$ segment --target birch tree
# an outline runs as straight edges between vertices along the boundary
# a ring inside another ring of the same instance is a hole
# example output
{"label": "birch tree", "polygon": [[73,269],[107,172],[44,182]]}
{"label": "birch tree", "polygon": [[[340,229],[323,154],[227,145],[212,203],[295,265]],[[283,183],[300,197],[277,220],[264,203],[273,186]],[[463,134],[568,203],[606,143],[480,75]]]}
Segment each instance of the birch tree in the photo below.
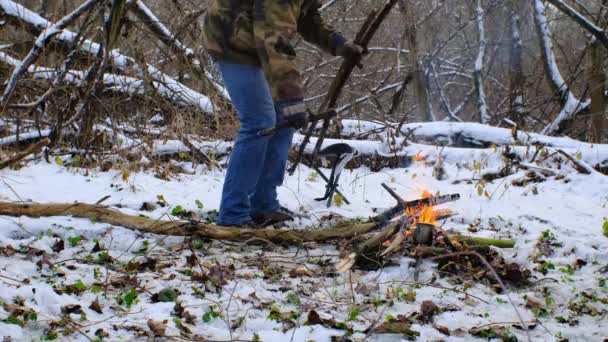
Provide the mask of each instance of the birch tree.
{"label": "birch tree", "polygon": [[482,0],[476,0],[475,13],[476,25],[478,36],[478,53],[475,61],[474,70],[474,75],[475,87],[478,101],[477,102],[480,123],[485,124],[489,123],[490,119],[486,98],[483,76],[484,62],[487,43],[484,24],[484,16],[485,14],[482,5]]}
{"label": "birch tree", "polygon": [[523,48],[521,26],[521,21],[524,10],[524,4],[523,0],[512,0],[508,3],[511,16],[510,25],[510,51],[509,64],[510,68],[509,73],[509,117],[521,127],[525,127],[524,106],[524,84],[523,61],[522,54]]}

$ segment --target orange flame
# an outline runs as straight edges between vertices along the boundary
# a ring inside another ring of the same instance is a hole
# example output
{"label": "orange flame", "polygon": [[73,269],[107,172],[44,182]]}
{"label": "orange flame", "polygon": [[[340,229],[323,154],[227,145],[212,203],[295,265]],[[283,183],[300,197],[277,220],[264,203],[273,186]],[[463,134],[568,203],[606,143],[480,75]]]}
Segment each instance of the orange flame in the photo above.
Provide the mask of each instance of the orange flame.
{"label": "orange flame", "polygon": [[[432,206],[422,206],[414,208],[406,208],[406,214],[411,217],[412,216],[417,216],[417,218],[413,224],[414,225],[417,223],[423,223],[436,224],[436,215],[434,210]],[[424,190],[421,197],[425,199],[433,197],[432,193],[426,190]]]}

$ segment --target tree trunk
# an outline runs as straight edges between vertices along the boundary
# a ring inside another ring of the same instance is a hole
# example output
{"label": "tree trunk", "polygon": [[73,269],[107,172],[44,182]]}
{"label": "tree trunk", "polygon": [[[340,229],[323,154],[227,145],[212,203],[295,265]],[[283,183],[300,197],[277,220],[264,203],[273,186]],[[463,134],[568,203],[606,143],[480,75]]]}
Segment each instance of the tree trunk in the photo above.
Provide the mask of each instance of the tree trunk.
{"label": "tree trunk", "polygon": [[588,102],[577,99],[570,89],[559,69],[553,49],[552,35],[545,12],[546,8],[543,0],[534,0],[534,12],[536,28],[538,33],[541,52],[543,58],[545,74],[551,88],[558,97],[562,108],[555,118],[540,132],[545,135],[562,133],[571,125],[578,113],[588,107]]}
{"label": "tree trunk", "polygon": [[485,54],[487,43],[485,33],[485,27],[484,19],[485,13],[483,9],[481,0],[477,0],[476,6],[475,6],[473,11],[475,15],[478,35],[478,54],[475,61],[474,72],[475,88],[478,100],[479,122],[486,125],[490,120],[490,116],[488,110],[484,85],[483,74]]}
{"label": "tree trunk", "polygon": [[510,27],[511,33],[510,58],[510,68],[509,97],[510,107],[509,116],[511,120],[518,124],[519,127],[525,127],[524,98],[524,78],[523,67],[521,29],[521,17],[524,12],[524,4],[522,0],[511,0],[509,3],[511,15],[511,23]]}
{"label": "tree trunk", "polygon": [[428,90],[428,80],[424,70],[423,62],[419,50],[417,39],[417,21],[412,0],[401,0],[400,5],[405,24],[404,40],[406,40],[410,50],[408,56],[410,65],[411,65],[414,78],[414,92],[417,104],[418,112],[422,121],[436,121],[430,101]]}
{"label": "tree trunk", "polygon": [[608,127],[608,117],[606,111],[606,101],[605,92],[606,76],[603,65],[606,57],[606,51],[599,41],[595,40],[590,47],[589,56],[589,86],[591,97],[591,102],[590,111],[591,117],[590,142],[597,143],[604,143],[606,139]]}
{"label": "tree trunk", "polygon": [[[604,143],[608,142],[608,107],[606,101],[606,71],[604,67],[605,60],[607,56],[606,50],[598,40],[593,39],[588,56],[590,69],[589,70],[589,86],[591,97],[591,104],[590,108],[591,116],[591,121],[590,134],[589,138],[591,143]],[[600,11],[596,21],[599,27],[605,27],[608,22],[608,8],[604,11]],[[602,7],[608,5],[608,0],[602,0]]]}

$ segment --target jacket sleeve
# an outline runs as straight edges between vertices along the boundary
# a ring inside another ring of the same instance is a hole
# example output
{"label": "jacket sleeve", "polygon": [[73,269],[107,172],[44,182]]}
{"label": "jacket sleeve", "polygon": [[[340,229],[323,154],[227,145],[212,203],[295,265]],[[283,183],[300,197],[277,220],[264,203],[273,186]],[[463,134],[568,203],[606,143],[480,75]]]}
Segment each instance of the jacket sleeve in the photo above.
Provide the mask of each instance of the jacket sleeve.
{"label": "jacket sleeve", "polygon": [[345,38],[331,26],[324,22],[319,12],[320,4],[318,0],[313,0],[313,4],[309,7],[307,11],[301,15],[298,27],[299,32],[305,40],[319,47],[328,54],[336,55],[336,47],[345,43]]}
{"label": "jacket sleeve", "polygon": [[302,101],[304,96],[303,78],[295,63],[296,52],[289,42],[297,30],[300,11],[298,1],[282,0],[254,0],[254,29],[255,43],[259,58],[271,87],[274,101]]}

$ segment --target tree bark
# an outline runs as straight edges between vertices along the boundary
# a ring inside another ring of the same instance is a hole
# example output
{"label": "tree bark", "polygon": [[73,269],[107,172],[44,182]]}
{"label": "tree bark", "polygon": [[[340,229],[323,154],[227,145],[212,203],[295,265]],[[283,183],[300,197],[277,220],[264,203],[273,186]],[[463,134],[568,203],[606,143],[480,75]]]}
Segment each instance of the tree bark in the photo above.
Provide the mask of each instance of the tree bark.
{"label": "tree bark", "polygon": [[509,85],[510,119],[516,123],[521,128],[525,128],[524,105],[524,83],[523,62],[522,51],[523,53],[521,34],[521,18],[524,13],[524,5],[523,0],[511,0],[509,3],[511,15],[511,22],[510,27],[511,33],[510,56],[510,74]]}
{"label": "tree bark", "polygon": [[417,21],[412,0],[401,0],[400,3],[405,26],[404,37],[409,48],[409,52],[408,56],[414,78],[414,94],[416,99],[418,111],[422,121],[436,121],[430,101],[428,90],[428,80],[424,70],[424,66],[419,49],[417,38]]}
{"label": "tree bark", "polygon": [[608,117],[606,111],[606,100],[605,93],[606,75],[603,66],[606,56],[606,51],[596,39],[590,47],[589,56],[589,86],[591,97],[591,102],[590,111],[591,117],[590,142],[597,143],[604,143],[606,139],[608,128]]}
{"label": "tree bark", "polygon": [[489,123],[490,117],[488,110],[484,85],[483,74],[485,54],[487,43],[485,32],[485,27],[484,19],[485,13],[483,9],[481,0],[477,0],[474,10],[478,35],[478,54],[475,62],[474,71],[475,88],[477,95],[478,102],[477,100],[479,115],[479,122],[483,124]]}

